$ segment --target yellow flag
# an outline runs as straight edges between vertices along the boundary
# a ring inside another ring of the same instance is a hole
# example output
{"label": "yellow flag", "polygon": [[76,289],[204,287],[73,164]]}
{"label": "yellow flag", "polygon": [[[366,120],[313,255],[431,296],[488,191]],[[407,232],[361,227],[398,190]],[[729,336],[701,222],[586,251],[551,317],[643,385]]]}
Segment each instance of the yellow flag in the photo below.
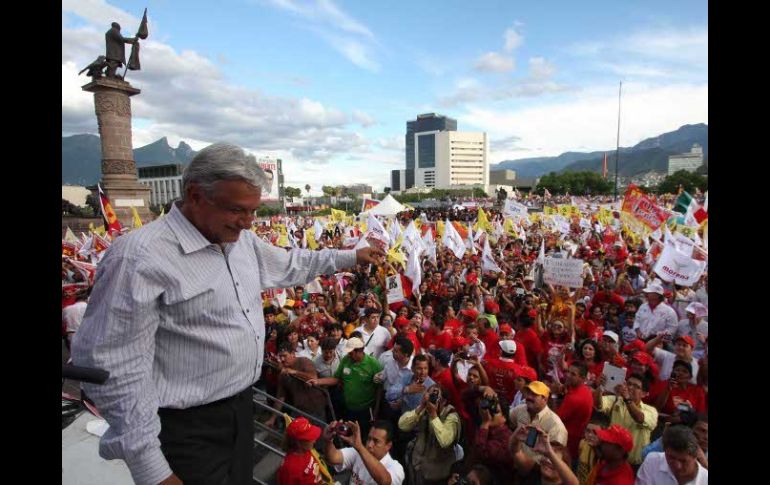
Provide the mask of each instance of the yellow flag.
{"label": "yellow flag", "polygon": [[277,246],[282,247],[289,247],[290,245],[287,234],[286,233],[282,233],[279,237],[276,243]]}
{"label": "yellow flag", "polygon": [[516,237],[518,236],[517,231],[516,233],[513,223],[514,222],[510,219],[506,218],[503,225],[503,229],[505,233],[511,236]]}
{"label": "yellow flag", "polygon": [[159,215],[158,218],[162,218],[165,214],[165,206],[163,206]]}
{"label": "yellow flag", "polygon": [[339,210],[332,208],[331,209],[331,220],[336,223],[339,222],[343,222],[345,219],[346,215],[345,211]]}
{"label": "yellow flag", "polygon": [[287,235],[287,229],[285,225],[283,224],[277,224],[273,227],[282,235]]}
{"label": "yellow flag", "polygon": [[546,215],[552,215],[557,214],[557,210],[555,208],[547,206],[544,206],[543,209],[543,213]]}
{"label": "yellow flag", "polygon": [[315,239],[314,233],[314,229],[312,228],[306,228],[304,231],[307,242],[308,247],[312,250],[318,249],[318,245]]}
{"label": "yellow flag", "polygon": [[133,217],[133,228],[139,228],[143,225],[139,215],[138,212],[134,206],[131,206],[132,213]]}
{"label": "yellow flag", "polygon": [[479,206],[477,215],[478,221],[478,228],[483,229],[489,233],[493,233],[493,228],[491,224],[487,218],[485,211]]}
{"label": "yellow flag", "polygon": [[406,268],[406,259],[403,253],[400,248],[403,241],[403,235],[400,235],[394,246],[387,251],[387,260],[392,263],[401,263],[402,267]]}
{"label": "yellow flag", "polygon": [[439,238],[443,238],[445,226],[444,222],[440,220],[439,219],[436,223],[436,231]]}

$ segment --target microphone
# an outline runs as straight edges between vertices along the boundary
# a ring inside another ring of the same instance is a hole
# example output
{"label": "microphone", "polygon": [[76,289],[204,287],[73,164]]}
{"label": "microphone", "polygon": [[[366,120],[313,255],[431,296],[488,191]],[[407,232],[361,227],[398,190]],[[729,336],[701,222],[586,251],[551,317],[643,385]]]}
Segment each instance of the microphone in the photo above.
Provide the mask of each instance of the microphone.
{"label": "microphone", "polygon": [[87,367],[77,366],[69,364],[62,364],[62,378],[65,378],[95,384],[102,384],[109,378],[110,374],[109,372],[101,369]]}

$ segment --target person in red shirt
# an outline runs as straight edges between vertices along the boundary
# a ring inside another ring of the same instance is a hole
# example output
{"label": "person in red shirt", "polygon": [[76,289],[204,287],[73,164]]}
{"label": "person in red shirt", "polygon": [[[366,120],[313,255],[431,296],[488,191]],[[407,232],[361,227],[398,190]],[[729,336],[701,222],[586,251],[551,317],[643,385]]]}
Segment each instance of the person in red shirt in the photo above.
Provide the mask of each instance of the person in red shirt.
{"label": "person in red shirt", "polygon": [[590,339],[586,339],[578,343],[577,347],[572,359],[569,363],[581,363],[585,365],[587,370],[586,384],[590,386],[594,385],[598,376],[602,374],[604,365],[599,348],[599,344],[594,340]]}
{"label": "person in red shirt", "polygon": [[626,459],[633,448],[633,439],[629,431],[620,425],[615,424],[606,429],[598,429],[595,433],[598,439],[602,458],[597,463],[591,473],[594,485],[634,485],[635,479],[633,469]]}
{"label": "person in red shirt", "polygon": [[434,381],[442,386],[448,392],[450,404],[457,410],[461,417],[467,419],[468,415],[464,407],[458,391],[455,385],[451,371],[449,367],[452,355],[447,349],[436,349],[431,352],[433,367],[434,371],[431,377]]}
{"label": "person in red shirt", "polygon": [[321,485],[327,483],[321,470],[325,468],[312,453],[315,442],[321,435],[321,428],[311,425],[305,417],[299,417],[291,422],[286,429],[286,444],[285,448],[286,454],[277,473],[278,482],[282,485]]}
{"label": "person in red shirt", "polygon": [[542,336],[543,351],[540,355],[539,367],[540,375],[545,375],[552,374],[554,371],[559,373],[558,379],[561,380],[563,371],[563,362],[570,357],[567,345],[572,343],[572,337],[567,331],[563,322],[559,320],[555,320],[548,325],[548,331]]}
{"label": "person in red shirt", "polygon": [[691,384],[692,374],[692,367],[690,363],[682,360],[676,360],[673,365],[671,377],[668,381],[658,381],[651,391],[654,395],[655,407],[662,413],[669,414],[674,414],[680,404],[687,405],[699,413],[705,412],[705,393],[702,387],[696,384]]}
{"label": "person in red shirt", "polygon": [[624,299],[621,295],[614,291],[614,284],[609,280],[605,280],[602,285],[603,290],[596,293],[591,302],[592,306],[613,303],[620,307],[624,307]]}
{"label": "person in red shirt", "polygon": [[516,343],[512,340],[501,340],[498,345],[500,352],[500,357],[487,359],[484,363],[485,369],[489,379],[490,387],[504,400],[506,407],[512,403],[517,391],[515,380],[521,372],[521,367],[514,360],[514,355],[516,351]]}
{"label": "person in red shirt", "polygon": [[[517,342],[515,355],[514,353],[514,358],[515,362],[521,366],[529,366],[528,362],[526,350],[525,345],[521,342]],[[500,334],[500,340],[515,340],[515,332],[510,325],[506,324],[501,324],[499,328]]]}
{"label": "person in red shirt", "polygon": [[429,329],[424,333],[421,344],[423,348],[430,350],[442,348],[447,350],[451,348],[452,338],[451,333],[447,330],[444,329],[444,319],[439,317],[431,319]]}
{"label": "person in red shirt", "polygon": [[498,343],[500,339],[496,332],[492,329],[489,320],[483,315],[478,317],[477,321],[478,331],[478,338],[483,342],[486,349],[486,358],[499,358],[500,354]]}
{"label": "person in red shirt", "polygon": [[540,337],[534,328],[535,322],[534,318],[537,318],[537,311],[533,309],[528,313],[520,317],[517,324],[516,333],[513,340],[518,343],[522,343],[526,349],[528,362],[534,367],[537,363],[543,350],[542,343]]}
{"label": "person in red shirt", "polygon": [[446,311],[444,327],[444,330],[449,333],[450,337],[454,338],[462,336],[464,332],[464,325],[457,317],[453,308],[449,306]]}
{"label": "person in red shirt", "polygon": [[613,365],[619,367],[627,367],[626,361],[618,351],[619,345],[619,336],[615,332],[608,330],[604,331],[599,344],[602,357],[605,362],[609,362]]}
{"label": "person in red shirt", "polygon": [[556,392],[560,394],[563,386],[566,393],[562,402],[556,412],[561,419],[568,432],[568,441],[567,446],[572,457],[578,457],[578,448],[593,411],[593,397],[591,389],[585,383],[588,371],[586,365],[581,362],[575,362],[567,369],[564,386],[554,384]]}

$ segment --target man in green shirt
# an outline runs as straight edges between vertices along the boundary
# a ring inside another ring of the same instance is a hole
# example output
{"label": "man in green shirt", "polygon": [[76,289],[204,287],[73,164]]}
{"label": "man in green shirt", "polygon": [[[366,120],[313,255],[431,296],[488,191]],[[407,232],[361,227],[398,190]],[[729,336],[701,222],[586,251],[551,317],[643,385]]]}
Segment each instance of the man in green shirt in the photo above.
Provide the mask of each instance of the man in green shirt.
{"label": "man in green shirt", "polygon": [[372,409],[380,400],[381,389],[380,385],[374,382],[374,376],[383,371],[383,367],[375,357],[364,353],[365,344],[360,338],[354,337],[347,341],[345,348],[346,355],[341,361],[336,371],[332,377],[313,379],[309,380],[308,384],[316,386],[321,385],[335,386],[341,383],[343,387],[343,394],[345,406],[345,420],[358,422],[362,435],[368,435],[370,424],[378,409]]}
{"label": "man in green shirt", "polygon": [[606,375],[599,376],[598,386],[594,391],[594,404],[597,410],[609,416],[611,424],[617,424],[625,428],[631,433],[634,445],[628,459],[631,466],[638,467],[642,462],[642,449],[650,443],[650,437],[657,424],[658,413],[655,408],[644,403],[642,399],[646,396],[649,389],[649,380],[638,374],[632,374],[625,383],[617,385],[614,390],[615,395],[602,396],[606,379]]}

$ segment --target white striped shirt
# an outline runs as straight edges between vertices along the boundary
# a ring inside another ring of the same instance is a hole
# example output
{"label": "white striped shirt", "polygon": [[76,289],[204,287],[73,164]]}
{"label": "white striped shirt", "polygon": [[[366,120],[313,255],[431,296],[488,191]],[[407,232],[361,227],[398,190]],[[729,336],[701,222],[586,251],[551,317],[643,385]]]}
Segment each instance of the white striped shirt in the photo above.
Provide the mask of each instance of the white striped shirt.
{"label": "white striped shirt", "polygon": [[125,460],[137,484],[157,484],[172,472],[160,449],[160,422],[157,412],[159,407],[184,409],[205,404],[233,396],[259,379],[264,351],[264,322],[261,293],[264,289],[305,284],[319,274],[329,274],[355,265],[355,251],[287,251],[260,241],[252,231],[242,231],[238,241],[220,246],[209,242],[187,219],[175,205],[167,216],[117,239],[99,264],[94,287],[82,325],[72,344],[73,364],[101,368],[110,372],[110,379],[102,386],[83,384],[84,389],[94,401],[110,425],[100,442],[100,455],[104,458]]}

